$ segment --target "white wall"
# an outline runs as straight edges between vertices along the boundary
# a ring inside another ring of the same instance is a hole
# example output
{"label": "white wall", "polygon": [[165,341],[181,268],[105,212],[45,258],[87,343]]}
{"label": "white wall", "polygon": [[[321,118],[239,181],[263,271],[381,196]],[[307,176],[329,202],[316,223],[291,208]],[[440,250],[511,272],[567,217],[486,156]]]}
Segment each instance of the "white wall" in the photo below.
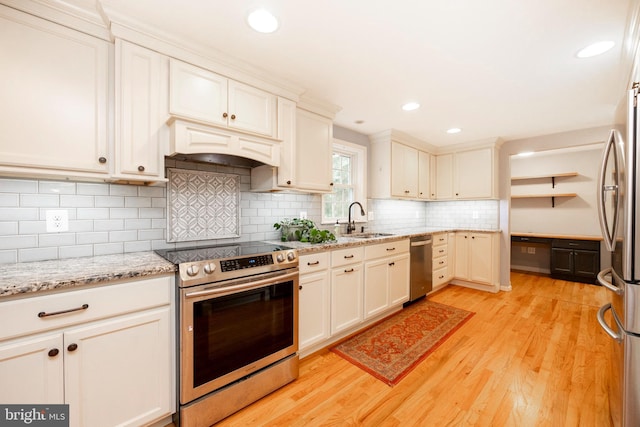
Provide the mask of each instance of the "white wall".
{"label": "white wall", "polygon": [[557,197],[553,208],[551,198],[511,198],[511,232],[521,232],[545,234],[600,236],[596,207],[597,198],[596,187],[603,144],[597,143],[570,149],[562,149],[543,151],[527,157],[514,156],[511,160],[511,176],[535,176],[558,173],[577,172],[578,176],[556,178],[555,189],[550,178],[511,181],[511,195],[561,193],[577,193],[576,197]]}

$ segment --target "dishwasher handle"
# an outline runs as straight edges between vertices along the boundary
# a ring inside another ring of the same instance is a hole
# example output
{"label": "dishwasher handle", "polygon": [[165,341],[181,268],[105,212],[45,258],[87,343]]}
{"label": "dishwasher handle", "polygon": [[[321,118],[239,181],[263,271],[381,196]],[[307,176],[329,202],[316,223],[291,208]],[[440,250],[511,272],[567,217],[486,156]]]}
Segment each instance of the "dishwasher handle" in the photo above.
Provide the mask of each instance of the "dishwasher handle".
{"label": "dishwasher handle", "polygon": [[411,247],[416,247],[430,245],[432,242],[431,238],[427,240],[417,241],[412,241],[410,244]]}

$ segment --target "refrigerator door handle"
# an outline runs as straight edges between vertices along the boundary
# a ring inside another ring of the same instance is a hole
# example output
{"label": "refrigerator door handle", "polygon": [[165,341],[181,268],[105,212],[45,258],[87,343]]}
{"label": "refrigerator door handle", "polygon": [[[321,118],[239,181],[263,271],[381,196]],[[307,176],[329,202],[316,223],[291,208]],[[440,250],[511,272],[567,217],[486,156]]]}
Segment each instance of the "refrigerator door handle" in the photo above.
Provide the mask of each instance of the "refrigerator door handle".
{"label": "refrigerator door handle", "polygon": [[[607,323],[604,318],[604,313],[612,309],[611,302],[601,307],[598,311],[597,315],[597,319],[600,325],[606,333],[619,343],[623,341],[623,335],[613,330]],[[615,316],[612,311],[613,316],[615,324],[619,327],[615,318]]]}
{"label": "refrigerator door handle", "polygon": [[[614,252],[615,240],[617,233],[619,200],[618,193],[619,181],[614,185],[605,185],[608,159],[610,154],[613,154],[613,158],[617,163],[617,158],[615,142],[615,130],[611,130],[608,140],[604,149],[600,172],[598,180],[597,203],[599,220],[604,242],[608,252]],[[613,228],[611,233],[605,211],[605,203],[606,201],[605,192],[612,191],[615,195],[615,209],[613,215]],[[618,177],[618,165],[615,164],[616,178]]]}
{"label": "refrigerator door handle", "polygon": [[610,267],[599,272],[597,276],[597,281],[602,285],[613,292],[618,295],[622,295],[624,291],[621,288],[614,285],[613,280],[609,281],[604,277],[609,274],[613,275],[613,269]]}

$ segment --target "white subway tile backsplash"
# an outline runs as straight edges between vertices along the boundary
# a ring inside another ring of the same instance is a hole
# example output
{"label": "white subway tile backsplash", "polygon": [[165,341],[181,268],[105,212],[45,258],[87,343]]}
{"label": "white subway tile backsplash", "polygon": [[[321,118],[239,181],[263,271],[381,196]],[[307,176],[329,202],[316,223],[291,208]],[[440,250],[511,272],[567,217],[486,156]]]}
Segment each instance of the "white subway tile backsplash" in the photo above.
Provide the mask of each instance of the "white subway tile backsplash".
{"label": "white subway tile backsplash", "polygon": [[151,198],[147,197],[125,197],[125,207],[146,208],[152,207],[151,206]]}
{"label": "white subway tile backsplash", "polygon": [[5,222],[0,222],[0,235],[14,235],[19,233],[19,222],[15,221],[3,221]]}
{"label": "white subway tile backsplash", "polygon": [[68,207],[72,208],[85,207],[89,208],[94,207],[95,201],[93,196],[83,195],[60,195],[60,207]]}
{"label": "white subway tile backsplash", "polygon": [[97,244],[94,245],[94,256],[124,253],[124,246],[122,242],[117,243]]}
{"label": "white subway tile backsplash", "polygon": [[19,227],[17,234],[37,234],[46,233],[46,221],[18,221]]}
{"label": "white subway tile backsplash", "polygon": [[65,246],[59,248],[59,258],[69,258],[82,257],[93,256],[93,245],[80,245],[76,246]]}
{"label": "white subway tile backsplash", "polygon": [[125,219],[124,224],[124,228],[127,230],[138,229],[136,230],[145,229],[151,229],[152,227],[152,220],[148,218],[143,218],[145,219]]}
{"label": "white subway tile backsplash", "polygon": [[139,208],[139,217],[142,218],[165,218],[165,208]]}
{"label": "white subway tile backsplash", "polygon": [[113,196],[137,196],[138,192],[138,187],[136,186],[111,184],[109,190],[109,194]]}
{"label": "white subway tile backsplash", "polygon": [[85,232],[92,231],[93,229],[93,221],[91,220],[70,220],[69,223],[69,231],[78,233],[79,232]]}
{"label": "white subway tile backsplash", "polygon": [[48,247],[46,248],[20,249],[18,251],[18,262],[28,262],[49,260],[58,258],[58,247]]}
{"label": "white subway tile backsplash", "polygon": [[96,196],[100,195],[105,196],[109,194],[109,184],[77,183],[76,186],[76,194],[81,195],[96,195]]}
{"label": "white subway tile backsplash", "polygon": [[109,218],[109,208],[77,208],[77,219],[86,219],[103,220]]}
{"label": "white subway tile backsplash", "polygon": [[127,253],[131,252],[148,251],[152,249],[152,246],[150,241],[135,241],[131,242],[125,242],[124,245],[124,252]]}
{"label": "white subway tile backsplash", "polygon": [[0,250],[14,249],[29,248],[34,248],[38,247],[38,235],[15,235],[13,236],[0,236]]}
{"label": "white subway tile backsplash", "polygon": [[0,207],[18,207],[19,205],[19,195],[17,194],[4,194],[0,193]]}
{"label": "white subway tile backsplash", "polygon": [[95,207],[121,208],[125,207],[125,196],[100,196],[95,198]]}
{"label": "white subway tile backsplash", "polygon": [[139,211],[138,208],[109,208],[109,217],[113,219],[125,219],[138,218]]}
{"label": "white subway tile backsplash", "polygon": [[0,250],[0,264],[15,263],[18,261],[18,251],[16,250]]}
{"label": "white subway tile backsplash", "polygon": [[109,241],[112,242],[136,241],[138,234],[136,230],[129,230],[125,231],[113,231],[109,232]]}
{"label": "white subway tile backsplash", "polygon": [[75,245],[76,243],[76,233],[50,233],[39,235],[39,247],[53,247]]}
{"label": "white subway tile backsplash", "polygon": [[150,187],[142,186],[138,188],[138,196],[143,197],[158,198],[162,198],[166,197],[166,188],[162,186],[152,186]]}
{"label": "white subway tile backsplash", "polygon": [[8,179],[0,178],[0,193],[38,193],[38,180]]}
{"label": "white subway tile backsplash", "polygon": [[52,208],[59,207],[60,200],[60,196],[56,195],[44,194],[22,194],[20,197],[20,206],[25,207],[50,207]]}
{"label": "white subway tile backsplash", "polygon": [[101,232],[95,231],[97,232],[93,232],[77,233],[76,240],[77,244],[81,245],[101,243],[109,243],[109,233],[105,231]]}
{"label": "white subway tile backsplash", "polygon": [[163,229],[150,229],[146,230],[138,230],[138,234],[137,239],[142,241],[143,240],[157,240],[165,238],[165,234]]}
{"label": "white subway tile backsplash", "polygon": [[112,219],[110,220],[98,220],[94,221],[94,231],[103,231],[124,230],[124,219]]}
{"label": "white subway tile backsplash", "polygon": [[43,193],[50,193],[64,195],[71,195],[76,194],[76,183],[69,182],[51,181],[40,181],[38,185],[38,192],[42,194]]}

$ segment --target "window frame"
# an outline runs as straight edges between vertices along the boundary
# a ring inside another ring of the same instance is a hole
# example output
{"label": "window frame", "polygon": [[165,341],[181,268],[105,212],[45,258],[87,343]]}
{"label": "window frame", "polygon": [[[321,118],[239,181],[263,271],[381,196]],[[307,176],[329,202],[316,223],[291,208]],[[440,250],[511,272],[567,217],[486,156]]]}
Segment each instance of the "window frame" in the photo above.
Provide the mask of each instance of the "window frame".
{"label": "window frame", "polygon": [[[366,214],[367,210],[367,147],[363,145],[357,144],[334,138],[332,143],[331,152],[332,159],[335,152],[349,155],[353,158],[351,182],[351,186],[353,189],[354,199],[350,203],[356,201],[361,203]],[[321,224],[336,224],[336,218],[341,225],[347,223],[348,217],[340,218],[325,217],[325,212],[326,194],[323,193],[321,203]],[[361,216],[359,209],[352,209],[352,219],[359,223],[367,223],[367,216]],[[332,180],[333,178],[333,165],[332,167]]]}

